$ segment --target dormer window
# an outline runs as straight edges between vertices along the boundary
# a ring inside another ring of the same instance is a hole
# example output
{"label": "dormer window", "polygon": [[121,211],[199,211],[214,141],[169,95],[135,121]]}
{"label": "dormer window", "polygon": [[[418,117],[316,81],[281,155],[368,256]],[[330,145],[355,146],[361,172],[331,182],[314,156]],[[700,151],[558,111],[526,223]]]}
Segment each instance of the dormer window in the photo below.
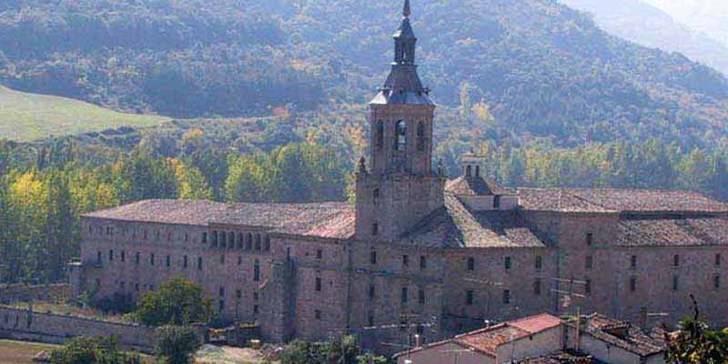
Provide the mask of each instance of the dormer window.
{"label": "dormer window", "polygon": [[395,150],[400,151],[405,151],[407,142],[406,137],[407,129],[405,121],[401,120],[396,123],[395,130]]}

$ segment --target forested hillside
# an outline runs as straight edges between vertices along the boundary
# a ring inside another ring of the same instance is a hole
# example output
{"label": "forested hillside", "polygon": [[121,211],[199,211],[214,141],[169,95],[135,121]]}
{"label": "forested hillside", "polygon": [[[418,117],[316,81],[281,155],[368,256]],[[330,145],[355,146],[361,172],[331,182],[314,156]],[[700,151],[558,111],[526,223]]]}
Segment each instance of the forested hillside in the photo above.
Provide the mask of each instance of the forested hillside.
{"label": "forested hillside", "polygon": [[[177,117],[266,115],[279,106],[291,111],[313,111],[366,101],[385,76],[391,56],[391,36],[398,22],[400,2],[384,0],[362,1],[242,0],[118,1],[104,0],[56,1],[38,0],[3,1],[0,17],[0,82],[21,90],[70,96],[121,109],[156,112]],[[715,146],[725,134],[728,117],[728,81],[718,73],[678,55],[644,48],[605,34],[586,16],[550,0],[457,0],[445,1],[414,1],[414,27],[420,39],[421,71],[439,103],[453,107],[484,101],[498,122],[494,127],[524,141],[537,137],[550,137],[558,145],[573,146],[592,141],[607,142],[622,139],[642,141],[652,138],[679,142],[685,146]]]}

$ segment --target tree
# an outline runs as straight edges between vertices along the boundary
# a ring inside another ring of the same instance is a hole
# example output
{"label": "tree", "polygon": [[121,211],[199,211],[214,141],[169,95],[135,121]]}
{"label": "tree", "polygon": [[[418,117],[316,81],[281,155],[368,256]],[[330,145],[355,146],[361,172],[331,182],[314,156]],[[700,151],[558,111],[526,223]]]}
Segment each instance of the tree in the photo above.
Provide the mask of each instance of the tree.
{"label": "tree", "polygon": [[697,302],[692,294],[690,299],[693,301],[694,313],[693,317],[682,320],[680,326],[680,331],[676,334],[666,334],[665,338],[668,345],[666,357],[669,363],[678,364],[723,364],[728,363],[728,334],[724,331],[715,331],[710,329],[708,325],[700,316]]}
{"label": "tree", "polygon": [[85,337],[72,338],[63,348],[55,350],[51,353],[51,364],[141,364],[141,359],[138,355],[128,354],[121,351],[115,337],[95,337],[93,338]]}
{"label": "tree", "polygon": [[193,329],[187,326],[164,326],[157,329],[158,341],[156,350],[157,354],[164,363],[169,364],[187,364],[193,362],[193,354],[201,347],[201,340]]}
{"label": "tree", "polygon": [[197,322],[207,323],[211,316],[211,301],[205,298],[201,287],[190,281],[180,278],[176,278],[160,286],[159,290],[145,294],[141,299],[134,314],[141,323],[150,326],[177,325],[186,325]]}

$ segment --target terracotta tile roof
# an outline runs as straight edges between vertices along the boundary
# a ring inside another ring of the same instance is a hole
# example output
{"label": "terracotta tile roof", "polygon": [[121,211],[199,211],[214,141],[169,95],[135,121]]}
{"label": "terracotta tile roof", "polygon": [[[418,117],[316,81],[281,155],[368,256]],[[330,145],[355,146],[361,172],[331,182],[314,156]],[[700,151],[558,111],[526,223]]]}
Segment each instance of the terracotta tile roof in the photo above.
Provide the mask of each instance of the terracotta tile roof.
{"label": "terracotta tile roof", "polygon": [[557,327],[562,323],[560,319],[548,314],[541,314],[503,323],[457,336],[453,340],[454,342],[484,353],[492,355],[496,355],[497,348],[503,344]]}
{"label": "terracotta tile roof", "polygon": [[354,235],[354,208],[347,203],[334,202],[303,204],[257,204],[247,203],[229,204],[207,201],[171,200],[145,200],[118,207],[86,214],[85,217],[141,222],[206,226],[210,224],[224,224],[263,227],[281,233],[344,239]]}
{"label": "terracotta tile roof", "polygon": [[452,193],[445,193],[445,207],[435,212],[416,225],[400,239],[400,244],[409,244],[428,247],[451,248],[463,247],[482,248],[510,248],[533,247],[546,247],[527,226],[517,211],[496,211],[471,213]]}
{"label": "terracotta tile roof", "polygon": [[525,209],[530,210],[569,212],[705,212],[728,212],[728,204],[713,200],[702,194],[693,192],[683,191],[624,189],[610,189],[548,188],[544,189],[530,188],[519,188],[517,192],[521,206]]}
{"label": "terracotta tile roof", "polygon": [[616,244],[620,246],[695,246],[728,245],[728,216],[717,216],[711,217],[663,218],[658,219],[636,218],[624,218],[619,221]]}
{"label": "terracotta tile roof", "polygon": [[454,180],[450,180],[446,183],[445,190],[456,195],[466,195],[470,196],[483,195],[507,195],[515,193],[513,192],[501,187],[493,181],[484,179],[480,177],[474,178],[467,178],[462,176]]}
{"label": "terracotta tile roof", "polygon": [[175,200],[144,200],[112,208],[98,211],[82,215],[86,217],[141,222],[146,222],[170,224],[193,225],[207,225],[210,220],[225,213],[227,205],[222,203],[207,201]]}
{"label": "terracotta tile roof", "polygon": [[507,322],[509,325],[514,326],[531,333],[535,333],[543,331],[561,325],[562,321],[559,318],[549,314],[545,313],[541,314],[516,320]]}
{"label": "terracotta tile roof", "polygon": [[661,353],[665,350],[663,342],[654,338],[637,327],[633,326],[627,322],[609,318],[599,314],[592,314],[586,318],[583,327],[584,332],[602,341],[644,357]]}
{"label": "terracotta tile roof", "polygon": [[504,324],[500,324],[489,328],[459,336],[453,339],[455,342],[478,351],[495,356],[497,352],[497,348],[502,345],[521,338],[527,337],[532,334],[522,329]]}

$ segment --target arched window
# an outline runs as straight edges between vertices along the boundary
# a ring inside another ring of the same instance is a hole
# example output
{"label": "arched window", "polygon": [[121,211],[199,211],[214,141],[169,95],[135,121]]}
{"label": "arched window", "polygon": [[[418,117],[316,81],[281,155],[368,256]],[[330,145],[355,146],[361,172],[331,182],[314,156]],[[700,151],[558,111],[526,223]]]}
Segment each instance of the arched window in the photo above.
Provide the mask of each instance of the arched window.
{"label": "arched window", "polygon": [[245,248],[247,250],[252,250],[253,238],[251,233],[248,233],[247,236]]}
{"label": "arched window", "polygon": [[480,166],[476,166],[475,175],[476,177],[480,177]]}
{"label": "arched window", "polygon": [[260,279],[260,263],[258,259],[257,258],[254,262],[254,266],[253,279],[255,281],[259,281]]}
{"label": "arched window", "polygon": [[405,151],[407,142],[406,139],[407,129],[405,121],[401,120],[396,123],[395,128],[395,143],[394,148],[398,151]]}
{"label": "arched window", "polygon": [[260,234],[256,234],[255,241],[255,250],[260,251],[261,249],[261,236]]}
{"label": "arched window", "polygon": [[466,168],[466,177],[470,178],[471,176],[472,178],[472,166],[468,165]]}
{"label": "arched window", "polygon": [[417,128],[417,147],[418,151],[424,151],[425,149],[425,129],[424,124],[423,122],[419,122]]}
{"label": "arched window", "polygon": [[384,144],[384,124],[381,120],[377,122],[376,131],[376,145],[377,149],[382,149],[382,148]]}

